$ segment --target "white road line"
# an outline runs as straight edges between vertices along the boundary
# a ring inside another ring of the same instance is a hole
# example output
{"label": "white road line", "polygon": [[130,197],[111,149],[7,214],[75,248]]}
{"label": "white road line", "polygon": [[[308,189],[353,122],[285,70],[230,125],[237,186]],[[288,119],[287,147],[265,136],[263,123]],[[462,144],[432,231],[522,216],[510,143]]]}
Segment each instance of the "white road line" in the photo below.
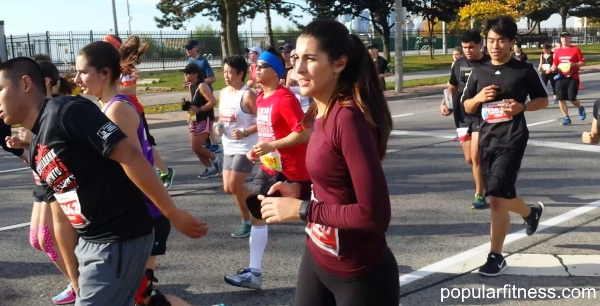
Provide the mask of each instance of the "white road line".
{"label": "white road line", "polygon": [[2,227],[0,227],[0,232],[14,229],[23,227],[31,225],[30,224],[30,222],[25,222],[27,223],[22,223],[8,226]]}
{"label": "white road line", "polygon": [[415,114],[413,113],[406,113],[408,114],[393,115],[392,118],[396,118],[400,117],[411,116]]}
{"label": "white road line", "polygon": [[4,170],[0,170],[0,174],[3,173],[7,173],[21,171],[29,169],[32,169],[28,167],[24,167],[22,168],[12,169]]}
{"label": "white road line", "polygon": [[[490,243],[486,243],[456,255],[442,260],[413,272],[406,274],[400,275],[400,286],[404,286],[418,280],[433,274],[442,272],[444,270],[467,259],[482,255],[489,254]],[[600,206],[600,200],[598,200],[555,217],[539,224],[537,231],[538,233],[551,227],[556,226],[567,221],[590,212]],[[527,237],[525,229],[508,235],[507,236],[504,243],[505,246],[511,243]]]}
{"label": "white road line", "polygon": [[540,125],[548,123],[556,122],[556,120],[554,119],[550,120],[549,120],[533,123],[527,125],[528,127]]}

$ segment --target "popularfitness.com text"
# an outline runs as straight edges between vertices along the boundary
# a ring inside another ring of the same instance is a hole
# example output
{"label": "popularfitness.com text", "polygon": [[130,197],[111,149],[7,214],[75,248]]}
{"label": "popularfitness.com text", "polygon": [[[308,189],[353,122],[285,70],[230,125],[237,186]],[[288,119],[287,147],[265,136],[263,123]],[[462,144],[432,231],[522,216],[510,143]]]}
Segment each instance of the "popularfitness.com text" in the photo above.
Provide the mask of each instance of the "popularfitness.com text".
{"label": "popularfitness.com text", "polygon": [[557,299],[596,299],[596,288],[523,288],[513,285],[507,284],[500,288],[494,287],[487,287],[483,284],[481,287],[463,288],[441,288],[441,302],[448,302],[451,300],[460,300],[464,302],[469,299]]}

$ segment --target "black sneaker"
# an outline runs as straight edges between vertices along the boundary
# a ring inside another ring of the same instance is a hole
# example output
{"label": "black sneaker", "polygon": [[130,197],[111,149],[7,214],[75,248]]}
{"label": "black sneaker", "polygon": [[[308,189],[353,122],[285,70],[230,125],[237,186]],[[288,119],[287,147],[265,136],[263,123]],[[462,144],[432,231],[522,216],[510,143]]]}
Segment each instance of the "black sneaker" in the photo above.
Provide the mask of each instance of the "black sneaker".
{"label": "black sneaker", "polygon": [[502,254],[492,253],[492,252],[488,254],[487,262],[484,265],[480,267],[478,273],[485,276],[496,276],[500,274],[507,268],[507,264]]}
{"label": "black sneaker", "polygon": [[525,224],[527,224],[526,230],[526,234],[529,235],[533,235],[537,230],[541,216],[542,216],[544,209],[544,205],[540,202],[537,203],[532,206],[531,207],[531,214],[527,217],[523,218],[525,222]]}

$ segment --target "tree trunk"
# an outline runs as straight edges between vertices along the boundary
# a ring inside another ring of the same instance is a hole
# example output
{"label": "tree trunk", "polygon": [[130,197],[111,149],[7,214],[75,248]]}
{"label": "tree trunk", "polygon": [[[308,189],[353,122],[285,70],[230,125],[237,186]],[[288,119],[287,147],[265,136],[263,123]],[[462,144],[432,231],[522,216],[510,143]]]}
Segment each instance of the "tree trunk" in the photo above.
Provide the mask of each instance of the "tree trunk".
{"label": "tree trunk", "polygon": [[228,53],[229,55],[229,50],[227,40],[227,26],[224,18],[220,23],[220,40],[222,52],[221,53],[221,59],[225,58]]}
{"label": "tree trunk", "polygon": [[240,43],[238,33],[238,23],[239,25],[238,17],[240,10],[240,6],[238,0],[225,0],[225,6],[227,15],[226,22],[226,27],[227,39],[228,51],[226,56],[230,56],[238,54],[244,54],[240,47]]}
{"label": "tree trunk", "polygon": [[567,7],[563,7],[559,9],[559,13],[561,17],[561,21],[562,31],[567,31],[566,22],[567,21],[568,9]]}
{"label": "tree trunk", "polygon": [[270,11],[270,0],[264,0],[264,6],[265,4],[264,12],[265,16],[266,28],[265,27],[268,43],[269,45],[277,49],[274,39],[272,28],[272,21]]}
{"label": "tree trunk", "polygon": [[371,13],[371,20],[374,30],[382,37],[383,51],[382,49],[383,57],[389,62],[390,60],[390,42],[391,30],[387,22],[387,17],[375,16]]}
{"label": "tree trunk", "polygon": [[429,53],[430,59],[434,59],[434,46],[433,42],[434,34],[435,19],[433,22],[429,17],[427,20],[429,31],[429,44],[428,42],[429,49]]}

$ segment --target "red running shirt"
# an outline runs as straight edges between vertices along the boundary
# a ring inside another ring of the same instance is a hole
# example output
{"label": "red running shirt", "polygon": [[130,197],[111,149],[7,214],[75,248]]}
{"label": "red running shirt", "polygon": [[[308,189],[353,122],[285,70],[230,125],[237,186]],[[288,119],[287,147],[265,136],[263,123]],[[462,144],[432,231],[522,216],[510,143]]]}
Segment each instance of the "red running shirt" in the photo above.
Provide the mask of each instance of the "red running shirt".
{"label": "red running shirt", "polygon": [[569,63],[577,63],[585,60],[584,56],[579,48],[575,46],[571,46],[567,47],[557,48],[553,56],[553,65],[556,65],[560,74],[565,75],[571,75],[571,78],[579,80],[579,74],[580,68],[578,67],[568,68]]}
{"label": "red running shirt", "polygon": [[[258,96],[256,101],[257,109],[257,125],[259,141],[264,141],[269,142],[284,138],[293,132],[300,132],[304,129],[301,124],[304,114],[297,98],[288,88],[280,85],[273,94],[265,98],[263,92]],[[305,161],[307,144],[300,144],[292,147],[284,148],[278,150],[280,155],[282,172],[289,180],[296,181],[308,180],[309,176],[306,167]],[[277,172],[261,163],[261,168],[271,175],[275,175]]]}

